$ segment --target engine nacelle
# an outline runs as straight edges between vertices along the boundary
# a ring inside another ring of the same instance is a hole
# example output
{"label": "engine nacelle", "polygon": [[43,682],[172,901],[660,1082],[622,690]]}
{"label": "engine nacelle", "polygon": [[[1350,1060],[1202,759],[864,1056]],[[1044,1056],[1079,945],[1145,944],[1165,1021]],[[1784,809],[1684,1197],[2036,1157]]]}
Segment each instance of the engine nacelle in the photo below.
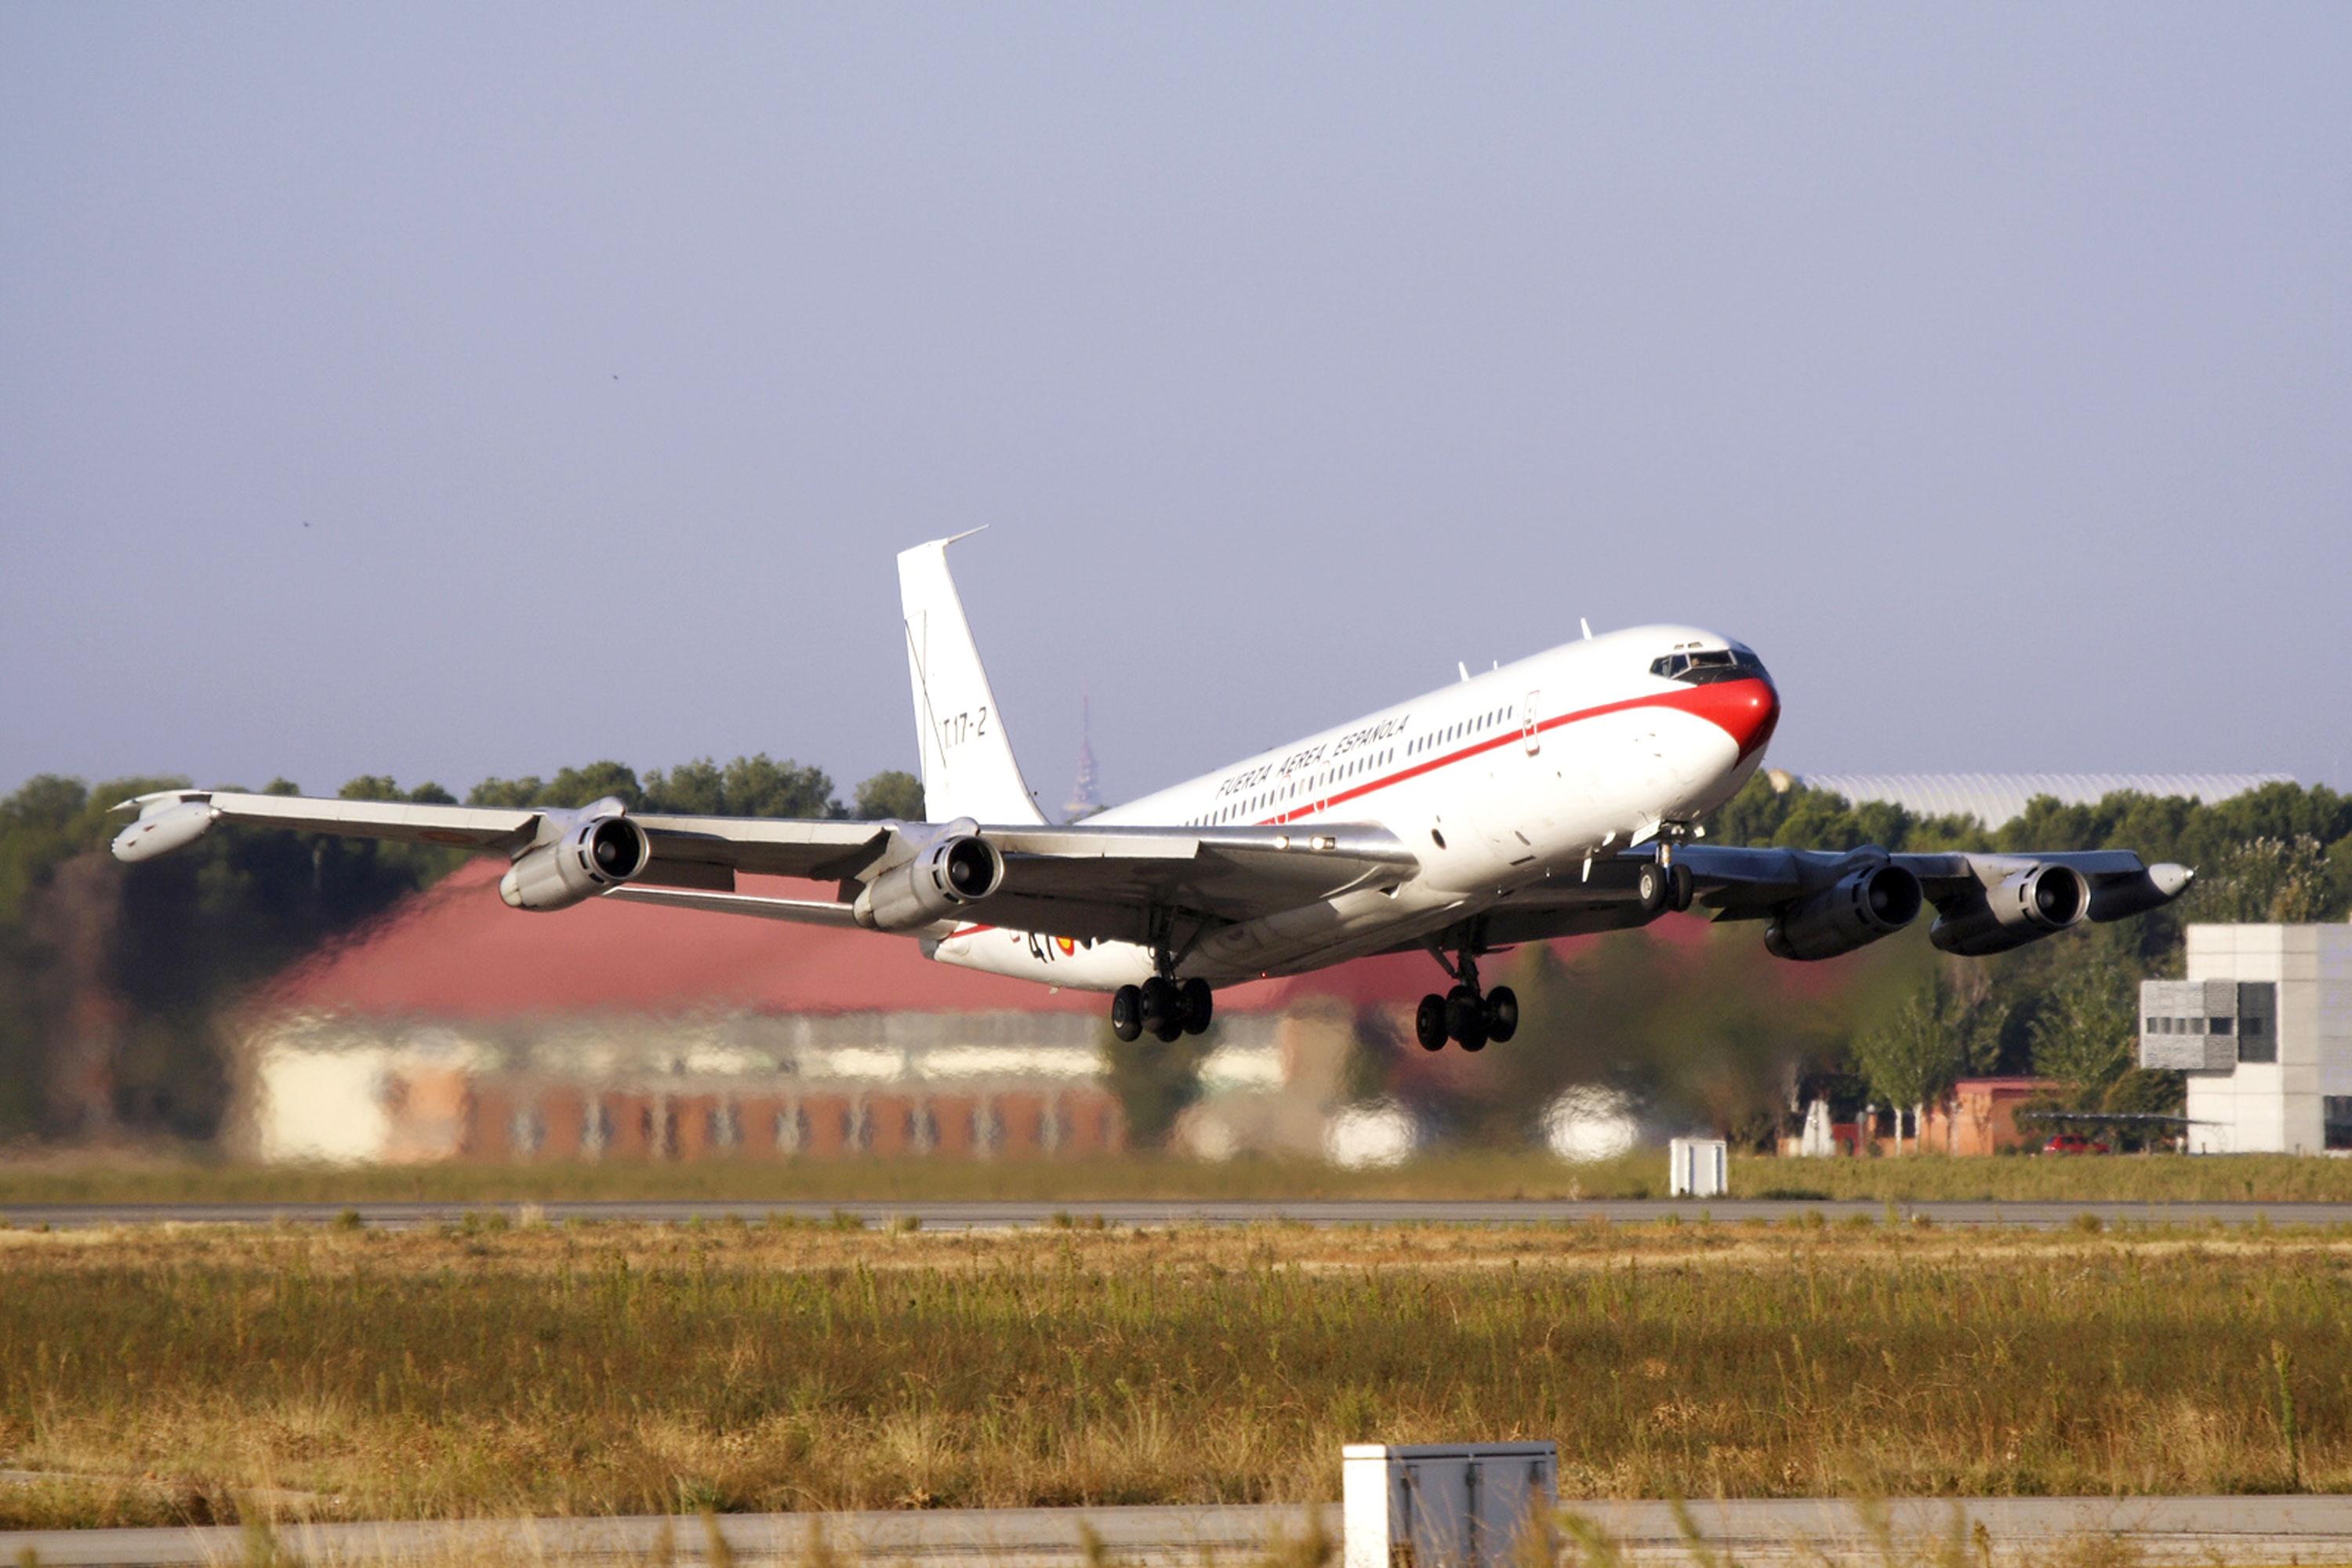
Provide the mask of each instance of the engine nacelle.
{"label": "engine nacelle", "polygon": [[2091,902],[2091,889],[2083,874],[2064,865],[2045,864],[2012,874],[1965,907],[1940,916],[1930,930],[1930,940],[1939,950],[1963,956],[1984,956],[2013,949],[2072,926],[2084,919]]}
{"label": "engine nacelle", "polygon": [[1001,851],[978,835],[958,835],[941,838],[926,847],[910,861],[877,878],[859,893],[853,905],[853,916],[862,927],[889,931],[915,931],[952,916],[962,908],[986,899],[1003,884],[1005,868]]}
{"label": "engine nacelle", "polygon": [[499,882],[500,896],[509,907],[538,911],[564,909],[627,881],[643,871],[651,858],[650,840],[643,828],[624,816],[609,815],[583,819],[554,842],[540,846],[517,858]]}
{"label": "engine nacelle", "polygon": [[1780,958],[1805,961],[1826,959],[1850,952],[1910,925],[1921,910],[1924,893],[1916,875],[1891,862],[1853,871],[1827,889],[1783,907],[1767,928],[1765,941],[1768,950]]}

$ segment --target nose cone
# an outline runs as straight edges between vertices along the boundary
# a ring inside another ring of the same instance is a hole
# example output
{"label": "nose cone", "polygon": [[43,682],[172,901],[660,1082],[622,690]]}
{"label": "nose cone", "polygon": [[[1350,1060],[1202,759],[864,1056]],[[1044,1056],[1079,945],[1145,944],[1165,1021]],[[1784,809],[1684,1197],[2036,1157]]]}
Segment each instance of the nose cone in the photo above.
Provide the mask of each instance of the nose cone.
{"label": "nose cone", "polygon": [[1695,687],[1687,698],[1676,705],[1720,727],[1734,740],[1741,762],[1762,750],[1771,737],[1780,712],[1776,691],[1769,680],[1753,678]]}

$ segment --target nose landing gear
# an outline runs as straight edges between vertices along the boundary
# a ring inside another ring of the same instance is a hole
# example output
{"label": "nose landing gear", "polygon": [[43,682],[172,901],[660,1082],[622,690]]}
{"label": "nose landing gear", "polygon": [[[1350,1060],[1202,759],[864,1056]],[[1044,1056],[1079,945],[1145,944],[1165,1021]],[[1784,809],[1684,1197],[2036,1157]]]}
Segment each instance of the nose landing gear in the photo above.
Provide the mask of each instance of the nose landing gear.
{"label": "nose landing gear", "polygon": [[1454,963],[1447,963],[1442,952],[1433,945],[1431,952],[1458,982],[1444,995],[1425,994],[1416,1012],[1416,1038],[1426,1051],[1441,1050],[1450,1038],[1470,1052],[1481,1051],[1487,1043],[1507,1043],[1514,1037],[1519,1020],[1516,994],[1506,985],[1482,994],[1474,956],[1465,946]]}
{"label": "nose landing gear", "polygon": [[1114,1035],[1123,1042],[1132,1042],[1147,1031],[1163,1043],[1171,1043],[1184,1034],[1200,1035],[1208,1028],[1213,1015],[1213,993],[1205,982],[1196,977],[1179,983],[1157,975],[1139,985],[1120,986],[1112,995],[1111,1019]]}

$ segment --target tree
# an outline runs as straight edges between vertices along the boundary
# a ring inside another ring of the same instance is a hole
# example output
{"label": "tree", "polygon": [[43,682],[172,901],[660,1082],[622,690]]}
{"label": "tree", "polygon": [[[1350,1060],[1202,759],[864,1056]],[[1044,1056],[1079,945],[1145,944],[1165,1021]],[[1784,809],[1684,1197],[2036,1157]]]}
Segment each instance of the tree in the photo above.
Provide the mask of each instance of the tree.
{"label": "tree", "polygon": [[665,773],[657,771],[646,775],[644,807],[654,812],[772,818],[824,818],[843,816],[830,776],[820,769],[760,754],[738,757],[722,766],[706,756]]}
{"label": "tree", "polygon": [[864,820],[897,819],[906,821],[925,821],[925,801],[921,784],[914,776],[901,770],[887,770],[876,773],[859,784],[856,790],[854,816]]}
{"label": "tree", "polygon": [[2315,837],[2299,833],[2290,837],[2258,837],[2231,846],[2212,863],[2201,868],[2190,896],[2196,919],[2250,923],[2308,923],[2339,913],[2328,854]]}
{"label": "tree", "polygon": [[2133,1068],[2137,1023],[2132,976],[2117,965],[2076,963],[2063,970],[2031,1026],[2034,1071],[2069,1086],[2080,1103],[2089,1104]]}
{"label": "tree", "polygon": [[1872,1092],[1896,1110],[1899,1151],[1901,1112],[1907,1107],[1912,1112],[1915,1152],[1926,1107],[1943,1099],[1963,1074],[1986,1070],[1998,1051],[1998,1025],[1985,984],[1956,984],[1937,971],[1885,1016],[1857,1033],[1853,1046],[1857,1066]]}

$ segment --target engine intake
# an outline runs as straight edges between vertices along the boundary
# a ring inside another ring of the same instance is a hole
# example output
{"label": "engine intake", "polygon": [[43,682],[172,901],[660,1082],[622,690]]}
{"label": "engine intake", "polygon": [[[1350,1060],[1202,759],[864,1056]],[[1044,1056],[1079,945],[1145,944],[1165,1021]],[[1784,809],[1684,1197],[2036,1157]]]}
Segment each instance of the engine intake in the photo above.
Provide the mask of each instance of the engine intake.
{"label": "engine intake", "polygon": [[651,858],[651,843],[644,829],[623,815],[607,815],[583,819],[554,842],[539,846],[516,858],[499,884],[501,899],[510,907],[540,912],[569,907],[625,882],[643,872]]}
{"label": "engine intake", "polygon": [[1002,884],[1006,870],[1003,855],[994,846],[976,835],[958,835],[940,839],[922,849],[914,859],[882,875],[860,892],[853,905],[853,916],[862,927],[890,931],[914,931],[953,916],[959,910],[990,897]]}
{"label": "engine intake", "polygon": [[1767,929],[1764,941],[1769,951],[1780,958],[1802,961],[1827,959],[1850,952],[1910,925],[1921,910],[1924,892],[1916,877],[1906,868],[1889,863],[1853,871],[1828,889],[1782,907]]}
{"label": "engine intake", "polygon": [[2080,922],[2087,913],[2093,897],[2086,878],[2064,865],[2046,864],[2013,873],[1957,910],[1948,907],[1930,930],[1930,940],[1939,950],[1963,956],[1983,956],[2014,949]]}

